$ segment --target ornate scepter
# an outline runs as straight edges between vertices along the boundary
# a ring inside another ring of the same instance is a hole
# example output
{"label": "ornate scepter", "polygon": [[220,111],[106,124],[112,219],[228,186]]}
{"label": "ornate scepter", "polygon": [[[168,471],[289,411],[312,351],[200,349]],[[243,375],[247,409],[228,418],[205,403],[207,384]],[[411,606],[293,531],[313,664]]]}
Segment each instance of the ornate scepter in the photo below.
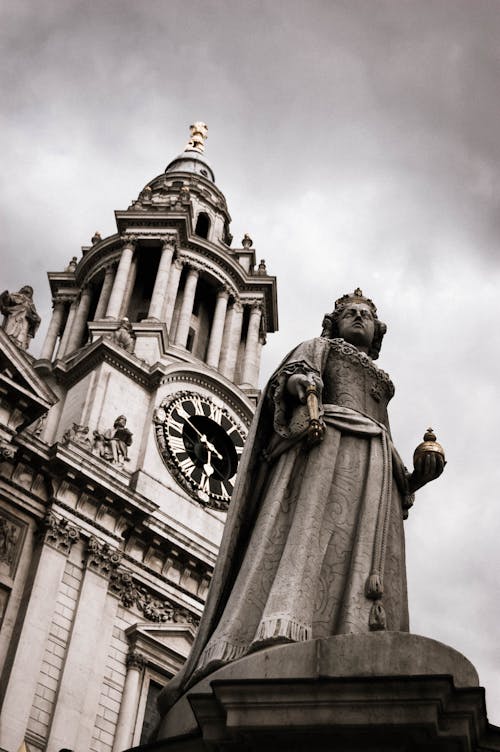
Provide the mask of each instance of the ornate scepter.
{"label": "ornate scepter", "polygon": [[319,408],[319,399],[317,385],[311,382],[306,389],[306,400],[309,416],[309,425],[307,431],[307,442],[310,447],[314,446],[321,442],[324,436],[325,430],[324,424],[320,421]]}

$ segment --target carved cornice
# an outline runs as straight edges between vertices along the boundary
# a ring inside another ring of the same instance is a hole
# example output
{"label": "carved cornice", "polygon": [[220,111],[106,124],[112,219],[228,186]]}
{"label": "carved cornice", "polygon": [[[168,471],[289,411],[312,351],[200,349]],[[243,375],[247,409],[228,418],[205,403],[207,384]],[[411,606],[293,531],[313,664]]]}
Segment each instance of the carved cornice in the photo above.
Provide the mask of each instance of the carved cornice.
{"label": "carved cornice", "polygon": [[88,541],[86,551],[87,555],[86,562],[86,566],[90,569],[103,577],[108,578],[117,570],[122,558],[122,553],[105,543],[101,543],[95,536],[91,536]]}
{"label": "carved cornice", "polygon": [[130,572],[123,569],[112,574],[110,580],[110,591],[117,595],[125,608],[136,607],[146,619],[157,623],[189,623],[198,626],[199,618],[186,609],[180,608],[165,599],[158,598],[147,588],[136,582]]}
{"label": "carved cornice", "polygon": [[50,510],[41,522],[38,534],[43,543],[49,545],[67,555],[70,553],[71,547],[80,539],[80,532],[78,528],[70,524],[68,520],[64,518],[59,518]]}

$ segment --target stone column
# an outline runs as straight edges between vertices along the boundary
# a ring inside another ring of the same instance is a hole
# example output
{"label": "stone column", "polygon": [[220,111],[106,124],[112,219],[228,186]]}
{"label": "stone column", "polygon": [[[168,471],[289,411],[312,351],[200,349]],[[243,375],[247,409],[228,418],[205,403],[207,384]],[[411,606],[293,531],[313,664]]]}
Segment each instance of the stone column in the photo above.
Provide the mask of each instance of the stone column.
{"label": "stone column", "polygon": [[61,339],[58,349],[57,348],[56,358],[63,357],[66,351],[67,347],[68,340],[70,336],[78,304],[78,300],[74,299],[71,303]]}
{"label": "stone column", "polygon": [[22,625],[17,635],[17,646],[8,681],[2,707],[1,720],[1,744],[4,749],[14,751],[20,749],[26,731],[37,684],[51,626],[54,607],[59,591],[68,555],[72,546],[79,538],[79,530],[68,524],[66,520],[49,513],[42,524],[41,537],[41,544],[35,553],[32,568],[33,575],[27,586],[30,592]]}
{"label": "stone column", "polygon": [[175,345],[182,347],[186,347],[196,291],[199,275],[199,270],[190,266],[186,279],[180,313],[175,338]]}
{"label": "stone column", "polygon": [[144,667],[146,663],[144,656],[135,650],[130,650],[127,656],[127,671],[116,730],[113,746],[113,752],[121,752],[128,749],[132,746],[135,720],[137,708],[139,703],[142,673]]}
{"label": "stone column", "polygon": [[83,335],[87,326],[88,316],[92,298],[92,291],[89,285],[82,290],[75,317],[65,352],[71,352],[76,349],[81,345]]}
{"label": "stone column", "polygon": [[115,571],[121,559],[121,554],[92,536],[88,542],[86,565],[74,621],[59,687],[58,698],[53,717],[46,752],[56,752],[63,748],[74,750],[86,750],[90,748],[100,696],[106,661],[118,604],[116,599],[108,595],[109,576]]}
{"label": "stone column", "polygon": [[260,327],[262,315],[262,304],[259,302],[255,302],[251,306],[242,370],[240,378],[240,384],[255,386],[258,372],[259,358],[259,345]]}
{"label": "stone column", "polygon": [[41,359],[51,360],[56,342],[60,332],[64,314],[65,303],[61,300],[56,300],[54,304],[53,312],[42,350],[40,356]]}
{"label": "stone column", "polygon": [[176,301],[179,284],[183,265],[183,261],[180,259],[176,259],[173,263],[170,272],[166,295],[165,306],[165,310],[163,316],[169,329],[171,325]]}
{"label": "stone column", "polygon": [[235,301],[230,312],[230,318],[228,325],[227,344],[219,365],[219,371],[231,381],[233,378],[240,344],[243,319],[243,306],[239,301]]}
{"label": "stone column", "polygon": [[119,318],[121,319],[127,315],[135,284],[138,268],[138,261],[137,257],[134,257],[131,264],[121,305]]}
{"label": "stone column", "polygon": [[211,330],[206,361],[208,365],[214,368],[218,367],[222,343],[223,333],[229,295],[229,291],[224,288],[218,291],[213,321]]}
{"label": "stone column", "polygon": [[116,273],[106,313],[106,318],[119,318],[123,300],[132,263],[136,239],[132,237],[126,239],[123,247],[121,256]]}
{"label": "stone column", "polygon": [[109,301],[115,276],[115,265],[111,264],[106,268],[103,282],[98,302],[94,316],[94,320],[99,320],[104,318]]}
{"label": "stone column", "polygon": [[175,249],[175,235],[168,235],[165,239],[163,244],[161,256],[151,299],[148,315],[149,319],[161,320],[163,310],[166,296],[173,254]]}

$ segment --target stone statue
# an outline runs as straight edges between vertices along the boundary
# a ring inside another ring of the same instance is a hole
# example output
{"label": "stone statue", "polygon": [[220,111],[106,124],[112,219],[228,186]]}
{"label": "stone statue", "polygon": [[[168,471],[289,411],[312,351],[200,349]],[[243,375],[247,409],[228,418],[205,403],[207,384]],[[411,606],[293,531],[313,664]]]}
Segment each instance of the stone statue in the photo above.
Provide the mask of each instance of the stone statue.
{"label": "stone statue", "polygon": [[193,124],[190,127],[191,136],[185,148],[187,150],[195,150],[203,154],[205,147],[205,143],[204,143],[208,136],[208,127],[205,123],[197,121]]}
{"label": "stone statue", "polygon": [[128,448],[132,443],[133,434],[126,427],[127,419],[124,415],[120,415],[115,421],[112,429],[108,429],[103,432],[96,430],[94,432],[93,451],[104,459],[115,465],[122,467],[124,463],[129,461],[128,452]]}
{"label": "stone statue", "polygon": [[18,347],[25,350],[28,349],[30,341],[35,335],[41,321],[41,319],[36,310],[33,300],[33,289],[30,285],[25,285],[16,293],[9,293],[6,289],[0,296],[0,311],[4,316],[4,320],[2,326],[6,333]]}
{"label": "stone statue", "polygon": [[81,424],[73,423],[71,427],[66,430],[62,438],[62,443],[66,444],[70,441],[77,443],[89,449],[90,445],[89,430],[88,426]]}
{"label": "stone statue", "polygon": [[136,337],[131,324],[128,318],[124,316],[121,320],[119,327],[111,335],[110,339],[129,353],[133,353],[135,345]]}
{"label": "stone statue", "polygon": [[324,317],[322,336],[300,344],[287,356],[271,378],[258,405],[243,454],[204,614],[193,649],[182,671],[163,689],[161,707],[164,712],[177,697],[203,675],[254,650],[281,642],[312,640],[340,634],[360,634],[376,630],[409,631],[403,525],[415,490],[442,474],[444,454],[422,450],[410,475],[391,442],[386,406],[395,392],[389,376],[375,365],[387,326],[378,319],[375,305],[358,290],[337,300],[334,311]]}

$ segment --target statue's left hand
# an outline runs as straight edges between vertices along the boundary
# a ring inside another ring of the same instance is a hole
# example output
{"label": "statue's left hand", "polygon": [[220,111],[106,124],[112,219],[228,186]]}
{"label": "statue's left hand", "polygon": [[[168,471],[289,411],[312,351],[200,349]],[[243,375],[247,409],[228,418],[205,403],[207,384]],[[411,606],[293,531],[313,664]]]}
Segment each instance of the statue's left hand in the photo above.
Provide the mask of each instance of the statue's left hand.
{"label": "statue's left hand", "polygon": [[425,485],[429,482],[439,477],[442,473],[446,463],[442,455],[437,452],[426,452],[415,459],[415,468],[409,479],[410,485],[410,492],[412,493]]}

